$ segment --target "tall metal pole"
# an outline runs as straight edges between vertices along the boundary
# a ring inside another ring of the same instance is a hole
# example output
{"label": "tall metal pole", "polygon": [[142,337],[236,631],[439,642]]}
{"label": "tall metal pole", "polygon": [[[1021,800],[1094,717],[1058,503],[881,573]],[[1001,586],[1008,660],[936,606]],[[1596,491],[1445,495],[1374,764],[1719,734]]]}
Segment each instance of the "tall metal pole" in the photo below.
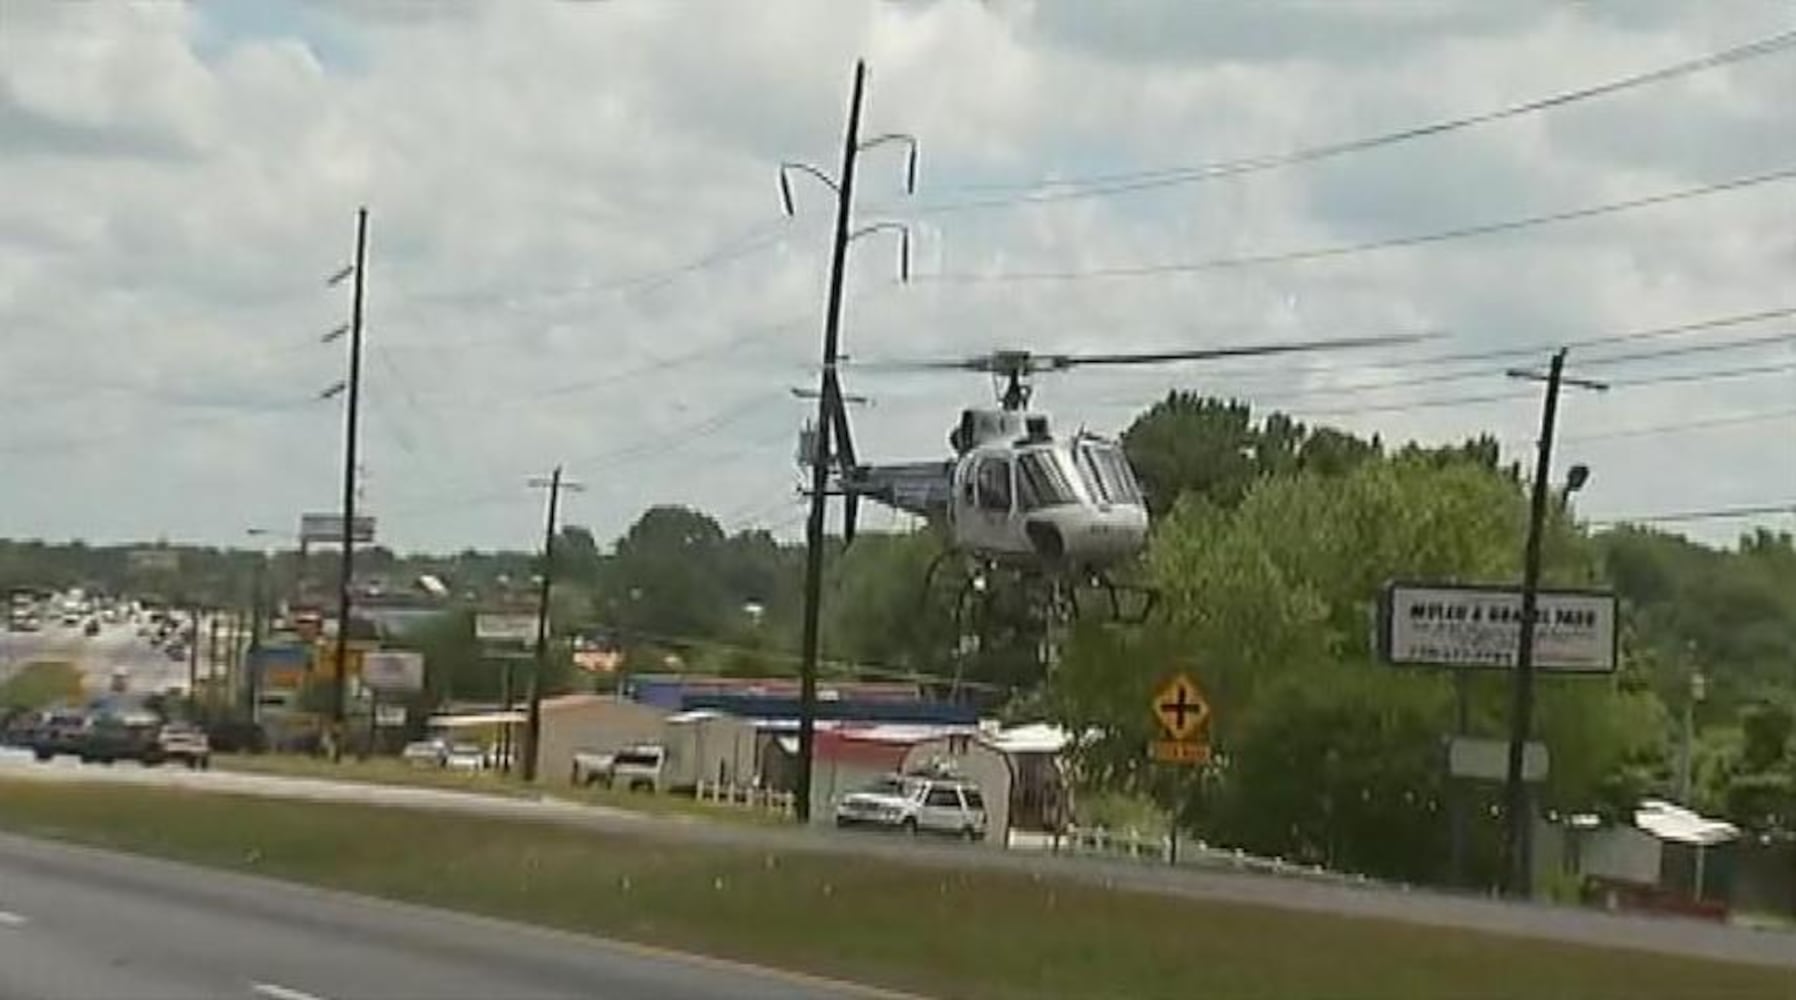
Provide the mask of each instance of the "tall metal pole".
{"label": "tall metal pole", "polygon": [[527,697],[528,703],[521,778],[526,782],[534,782],[537,772],[537,759],[541,727],[541,707],[542,681],[546,674],[551,590],[554,565],[554,543],[558,512],[558,502],[562,487],[562,466],[554,467],[549,483],[536,628],[535,661],[529,683]]}
{"label": "tall metal pole", "polygon": [[197,689],[199,653],[198,649],[200,610],[198,603],[189,608],[190,624],[186,638],[188,645],[188,701],[190,714],[198,717],[198,693]]}
{"label": "tall metal pole", "polygon": [[260,690],[259,663],[264,616],[266,612],[266,598],[265,593],[268,557],[265,551],[259,553],[254,574],[249,626],[248,645],[244,659],[243,684],[247,716],[252,722],[258,721]]}
{"label": "tall metal pole", "polygon": [[342,523],[337,636],[335,646],[335,667],[332,692],[332,760],[340,762],[345,725],[347,657],[351,616],[356,488],[360,373],[363,337],[363,313],[368,211],[363,207],[358,209],[350,338],[350,358],[347,385],[346,420],[341,512]]}
{"label": "tall metal pole", "polygon": [[834,233],[816,427],[816,448],[813,456],[810,504],[806,535],[807,550],[800,687],[797,782],[795,792],[795,813],[799,823],[809,822],[813,774],[821,593],[829,455],[831,451],[831,389],[836,377],[843,286],[859,140],[858,136],[866,69],[864,61],[857,61],[848,113],[841,169],[837,184],[838,199]]}
{"label": "tall metal pole", "polygon": [[1531,499],[1530,518],[1524,559],[1518,646],[1514,677],[1505,791],[1506,816],[1507,888],[1509,895],[1529,898],[1532,886],[1532,812],[1523,772],[1525,746],[1530,736],[1534,696],[1534,650],[1543,529],[1549,493],[1549,480],[1559,397],[1567,351],[1562,348],[1553,355],[1548,373]]}

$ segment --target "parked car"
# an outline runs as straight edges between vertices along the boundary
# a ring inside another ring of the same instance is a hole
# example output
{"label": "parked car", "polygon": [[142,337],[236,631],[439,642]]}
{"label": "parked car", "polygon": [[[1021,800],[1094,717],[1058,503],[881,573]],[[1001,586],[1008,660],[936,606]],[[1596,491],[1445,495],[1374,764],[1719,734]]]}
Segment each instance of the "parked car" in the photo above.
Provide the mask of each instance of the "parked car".
{"label": "parked car", "polygon": [[449,770],[464,771],[483,771],[489,767],[489,758],[486,749],[477,744],[467,743],[455,743],[449,745],[444,755],[442,766]]}
{"label": "parked car", "polygon": [[914,834],[926,833],[980,840],[985,838],[988,820],[982,795],[977,786],[962,778],[892,774],[863,789],[846,795],[837,804],[835,816],[837,827],[872,827]]}
{"label": "parked car", "polygon": [[90,721],[87,713],[74,709],[54,709],[42,713],[30,727],[29,746],[38,761],[48,761],[58,754],[76,755],[80,753]]}
{"label": "parked car", "polygon": [[640,744],[626,747],[614,754],[611,765],[604,779],[607,786],[632,791],[647,791],[654,792],[662,790],[666,760],[666,749],[658,744]]}
{"label": "parked car", "polygon": [[145,760],[146,765],[165,760],[184,764],[191,769],[208,770],[211,747],[206,731],[192,723],[177,722],[165,724],[160,728],[158,739],[159,761]]}
{"label": "parked car", "polygon": [[575,786],[590,786],[609,779],[616,754],[609,752],[582,750],[573,753],[570,780]]}
{"label": "parked car", "polygon": [[118,760],[135,760],[151,767],[162,762],[163,756],[159,738],[162,727],[161,719],[152,713],[134,713],[104,712],[90,716],[74,751],[82,761],[110,764]]}
{"label": "parked car", "polygon": [[439,738],[410,742],[402,750],[401,759],[412,765],[441,767],[445,765],[450,746],[448,742]]}

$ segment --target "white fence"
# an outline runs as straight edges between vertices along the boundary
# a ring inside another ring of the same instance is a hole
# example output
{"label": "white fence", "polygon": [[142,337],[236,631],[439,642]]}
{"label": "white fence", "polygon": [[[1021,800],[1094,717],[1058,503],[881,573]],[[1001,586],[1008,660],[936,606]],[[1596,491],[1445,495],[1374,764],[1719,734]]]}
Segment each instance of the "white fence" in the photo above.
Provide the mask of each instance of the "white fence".
{"label": "white fence", "polygon": [[1013,833],[1011,847],[1079,857],[1103,857],[1215,870],[1249,872],[1302,878],[1348,884],[1369,884],[1374,881],[1365,876],[1332,871],[1317,865],[1307,865],[1276,858],[1261,857],[1236,849],[1215,848],[1200,840],[1179,839],[1176,843],[1167,835],[1144,833],[1134,829],[1115,831],[1102,827],[1070,827],[1061,833],[1035,835],[1025,842]]}
{"label": "white fence", "polygon": [[695,798],[699,801],[768,811],[786,815],[794,813],[794,793],[732,783],[699,781],[695,789]]}

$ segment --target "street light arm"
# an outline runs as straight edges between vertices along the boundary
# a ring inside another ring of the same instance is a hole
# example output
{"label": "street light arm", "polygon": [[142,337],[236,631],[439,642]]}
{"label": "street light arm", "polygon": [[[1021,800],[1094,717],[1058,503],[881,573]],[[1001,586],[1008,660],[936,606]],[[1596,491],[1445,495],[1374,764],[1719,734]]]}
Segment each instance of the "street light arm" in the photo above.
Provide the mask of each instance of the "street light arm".
{"label": "street light arm", "polygon": [[821,170],[809,164],[800,162],[781,162],[779,170],[779,181],[782,205],[785,214],[790,217],[796,214],[789,177],[789,171],[799,171],[807,174],[839,195],[840,189],[836,181]]}
{"label": "street light arm", "polygon": [[919,142],[914,136],[906,133],[886,133],[859,143],[857,152],[865,152],[881,145],[892,143],[902,143],[907,147],[905,185],[906,194],[915,194],[919,154]]}
{"label": "street light arm", "polygon": [[851,241],[879,232],[898,232],[900,239],[900,252],[899,267],[900,281],[906,283],[910,281],[911,265],[911,229],[906,223],[885,221],[870,224],[853,231],[847,238]]}

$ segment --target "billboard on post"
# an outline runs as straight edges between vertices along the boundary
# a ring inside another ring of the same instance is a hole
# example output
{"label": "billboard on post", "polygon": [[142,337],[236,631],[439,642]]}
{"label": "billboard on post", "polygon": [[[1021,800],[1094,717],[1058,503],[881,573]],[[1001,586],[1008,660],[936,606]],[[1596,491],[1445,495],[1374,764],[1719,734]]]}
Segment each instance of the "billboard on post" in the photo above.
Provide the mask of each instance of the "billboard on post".
{"label": "billboard on post", "polygon": [[[1380,655],[1388,662],[1400,666],[1501,669],[1514,668],[1519,648],[1522,595],[1519,587],[1394,583],[1387,587],[1380,601],[1378,637]],[[1619,620],[1614,594],[1595,591],[1543,590],[1538,592],[1533,655],[1534,668],[1544,673],[1612,673],[1616,668]]]}
{"label": "billboard on post", "polygon": [[536,635],[536,616],[534,612],[480,612],[476,614],[475,625],[476,639],[482,642],[499,643],[533,643]]}
{"label": "billboard on post", "polygon": [[[318,543],[341,543],[343,535],[343,517],[338,513],[308,513],[301,515],[299,534],[300,543],[308,545]],[[357,515],[352,522],[351,542],[358,545],[371,544],[375,536],[375,518],[367,515]]]}
{"label": "billboard on post", "polygon": [[248,663],[260,689],[265,691],[298,689],[304,682],[311,671],[313,650],[308,646],[296,644],[266,644],[248,652]]}
{"label": "billboard on post", "polygon": [[361,681],[374,691],[381,693],[415,693],[424,687],[425,663],[423,653],[401,650],[372,650],[362,654]]}

